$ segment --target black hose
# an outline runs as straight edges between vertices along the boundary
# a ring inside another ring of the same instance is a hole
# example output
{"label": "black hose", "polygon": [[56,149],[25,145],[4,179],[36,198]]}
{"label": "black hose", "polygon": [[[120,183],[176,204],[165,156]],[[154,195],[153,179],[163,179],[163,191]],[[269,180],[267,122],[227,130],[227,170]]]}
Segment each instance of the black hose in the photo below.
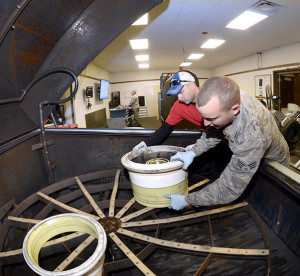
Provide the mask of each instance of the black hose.
{"label": "black hose", "polygon": [[[64,103],[70,99],[76,94],[78,87],[78,81],[76,76],[73,71],[72,71],[69,69],[61,67],[62,68],[58,68],[52,69],[46,72],[36,79],[29,83],[27,87],[23,90],[22,89],[22,94],[21,96],[17,98],[13,98],[2,100],[0,100],[0,105],[3,104],[7,104],[17,102],[21,102],[24,98],[32,86],[33,86],[41,79],[49,75],[54,73],[58,73],[63,72],[61,73],[66,73],[73,77],[75,81],[75,87],[73,93],[67,98],[63,100],[57,101],[57,103]],[[46,103],[47,104],[54,104],[54,101]]]}
{"label": "black hose", "polygon": [[62,68],[55,68],[48,71],[47,71],[40,76],[36,79],[29,83],[27,87],[23,90],[24,94],[26,95],[29,90],[39,81],[44,78],[52,74],[57,73],[65,73],[69,75],[74,79],[75,83],[75,87],[71,95],[65,99],[61,100],[53,101],[45,101],[42,103],[49,104],[57,104],[64,103],[70,100],[76,94],[78,87],[78,81],[76,76],[74,72],[71,70],[70,69],[61,67]]}
{"label": "black hose", "polygon": [[70,96],[65,99],[61,100],[53,101],[44,101],[39,104],[40,126],[41,124],[41,137],[43,148],[44,148],[43,153],[44,159],[48,173],[50,183],[54,183],[55,181],[53,171],[53,169],[49,155],[48,146],[46,139],[44,124],[43,119],[43,113],[42,109],[44,105],[54,105],[67,102],[68,101],[74,97],[78,89],[78,81],[76,76],[72,70],[65,68],[56,68],[45,72],[35,80],[30,83],[23,92],[27,93],[29,89],[33,86],[40,80],[52,74],[57,73],[64,73],[68,74],[73,78],[75,82],[75,86],[73,91]]}
{"label": "black hose", "polygon": [[74,72],[69,69],[65,68],[61,67],[63,68],[58,68],[52,69],[46,72],[39,77],[28,85],[24,91],[26,93],[27,93],[29,89],[33,86],[40,80],[52,74],[57,73],[66,73],[70,75],[74,80],[75,82],[75,86],[73,91],[70,96],[65,99],[53,101],[44,101],[39,104],[40,114],[40,121],[42,126],[43,124],[42,111],[42,107],[45,105],[52,105],[64,103],[68,101],[74,97],[78,89],[78,81],[76,76]]}

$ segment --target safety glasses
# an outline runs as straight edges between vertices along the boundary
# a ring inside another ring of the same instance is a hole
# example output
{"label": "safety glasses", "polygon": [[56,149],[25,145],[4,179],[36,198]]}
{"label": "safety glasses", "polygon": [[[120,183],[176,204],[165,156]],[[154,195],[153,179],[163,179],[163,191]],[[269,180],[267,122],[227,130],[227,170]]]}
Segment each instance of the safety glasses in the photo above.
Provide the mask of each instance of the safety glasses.
{"label": "safety glasses", "polygon": [[170,86],[173,85],[178,85],[182,82],[190,82],[192,81],[184,80],[173,80],[170,82]]}

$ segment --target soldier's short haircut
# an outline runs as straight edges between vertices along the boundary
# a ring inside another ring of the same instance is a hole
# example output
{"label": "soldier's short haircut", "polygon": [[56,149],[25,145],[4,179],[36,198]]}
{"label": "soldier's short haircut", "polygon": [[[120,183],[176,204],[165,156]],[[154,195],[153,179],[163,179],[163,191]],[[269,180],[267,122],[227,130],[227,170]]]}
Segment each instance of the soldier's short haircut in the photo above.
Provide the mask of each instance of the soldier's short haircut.
{"label": "soldier's short haircut", "polygon": [[211,98],[216,97],[220,100],[221,106],[224,110],[229,110],[234,105],[240,103],[240,90],[238,85],[232,80],[226,77],[222,76],[215,76],[207,79],[204,83],[197,98],[197,105],[200,107],[206,105]]}

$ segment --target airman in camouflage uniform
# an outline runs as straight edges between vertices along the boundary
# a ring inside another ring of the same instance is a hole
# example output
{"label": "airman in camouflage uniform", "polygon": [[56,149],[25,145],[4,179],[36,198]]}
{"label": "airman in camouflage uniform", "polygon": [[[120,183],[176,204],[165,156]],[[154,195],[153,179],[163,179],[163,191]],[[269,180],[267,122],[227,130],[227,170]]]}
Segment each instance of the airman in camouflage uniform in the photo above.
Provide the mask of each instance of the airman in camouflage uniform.
{"label": "airman in camouflage uniform", "polygon": [[136,94],[136,91],[134,90],[130,93],[132,94],[132,98],[129,104],[127,105],[133,109],[133,112],[136,125],[137,124],[139,124],[139,108],[140,110],[139,100]]}
{"label": "airman in camouflage uniform", "polygon": [[[275,161],[287,166],[289,159],[289,149],[286,141],[280,132],[272,115],[259,101],[245,92],[241,91],[241,97],[240,112],[233,123],[223,129],[223,134],[228,137],[229,146],[233,154],[230,162],[217,180],[200,191],[188,195],[187,199],[190,204],[197,206],[203,206],[229,203],[239,197],[246,187],[257,170],[262,158]],[[209,127],[191,150],[198,156],[213,147],[221,141],[220,130]]]}
{"label": "airman in camouflage uniform", "polygon": [[[230,162],[217,180],[207,186],[199,191],[189,194],[184,198],[188,203],[195,206],[205,206],[230,203],[238,198],[246,188],[254,174],[258,169],[261,159],[276,161],[288,167],[289,159],[289,149],[286,141],[280,132],[272,115],[260,102],[250,95],[241,90],[240,95],[239,111],[232,122],[218,129],[212,124],[204,131],[201,137],[191,149],[192,153],[186,152],[185,155],[193,154],[192,159],[187,162],[187,166],[191,163],[194,157],[200,155],[220,143],[224,136],[228,137],[229,146],[233,154]],[[172,196],[178,195],[170,195],[171,201],[170,208],[180,210],[186,204],[182,201],[183,205],[177,204],[178,197],[172,199]],[[239,89],[236,83],[229,79],[224,77],[214,77],[225,81],[228,80],[236,85],[238,90]],[[180,160],[185,163],[185,157],[176,159],[175,155],[173,160]],[[200,112],[202,108],[198,106],[199,101],[197,101],[197,108]],[[205,114],[201,114],[204,118],[205,124]],[[198,100],[201,94],[200,90]]]}

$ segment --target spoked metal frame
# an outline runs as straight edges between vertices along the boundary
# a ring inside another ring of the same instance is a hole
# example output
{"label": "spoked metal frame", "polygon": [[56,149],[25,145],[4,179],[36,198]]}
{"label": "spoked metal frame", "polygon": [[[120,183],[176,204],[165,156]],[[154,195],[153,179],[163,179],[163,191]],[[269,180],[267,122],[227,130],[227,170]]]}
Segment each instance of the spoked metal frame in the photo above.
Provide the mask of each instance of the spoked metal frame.
{"label": "spoked metal frame", "polygon": [[[2,223],[0,230],[0,267],[12,265],[16,263],[24,262],[21,246],[26,233],[36,223],[52,215],[62,213],[77,213],[92,217],[102,225],[108,237],[123,253],[124,258],[113,261],[107,258],[103,268],[104,276],[111,272],[136,267],[145,275],[155,275],[151,269],[145,265],[146,259],[158,248],[182,252],[189,252],[202,255],[205,259],[194,275],[202,275],[213,259],[217,256],[232,258],[252,260],[264,260],[266,275],[270,272],[270,256],[268,235],[259,217],[250,205],[246,202],[200,212],[191,209],[184,213],[169,212],[171,216],[162,218],[157,217],[160,210],[139,205],[132,196],[130,183],[125,174],[120,169],[116,170],[101,171],[71,178],[51,185],[30,196],[14,208],[13,203],[6,205],[0,212]],[[264,248],[259,249],[243,248],[219,247],[215,246],[211,224],[212,219],[239,213],[246,212],[255,223],[262,237]],[[163,229],[199,223],[207,220],[209,228],[210,244],[205,245],[186,243],[161,238],[161,233]],[[60,252],[62,243],[69,248],[76,249],[79,245],[75,241],[82,234],[78,233],[72,233],[47,242],[44,246],[44,255]],[[138,251],[130,248],[123,240],[132,240],[142,244],[142,249]],[[206,179],[190,187],[189,192],[210,181]],[[81,250],[77,250],[77,254],[70,252],[75,260],[85,247],[81,245]],[[58,267],[68,269],[63,261]],[[4,275],[1,267],[0,276]]]}

